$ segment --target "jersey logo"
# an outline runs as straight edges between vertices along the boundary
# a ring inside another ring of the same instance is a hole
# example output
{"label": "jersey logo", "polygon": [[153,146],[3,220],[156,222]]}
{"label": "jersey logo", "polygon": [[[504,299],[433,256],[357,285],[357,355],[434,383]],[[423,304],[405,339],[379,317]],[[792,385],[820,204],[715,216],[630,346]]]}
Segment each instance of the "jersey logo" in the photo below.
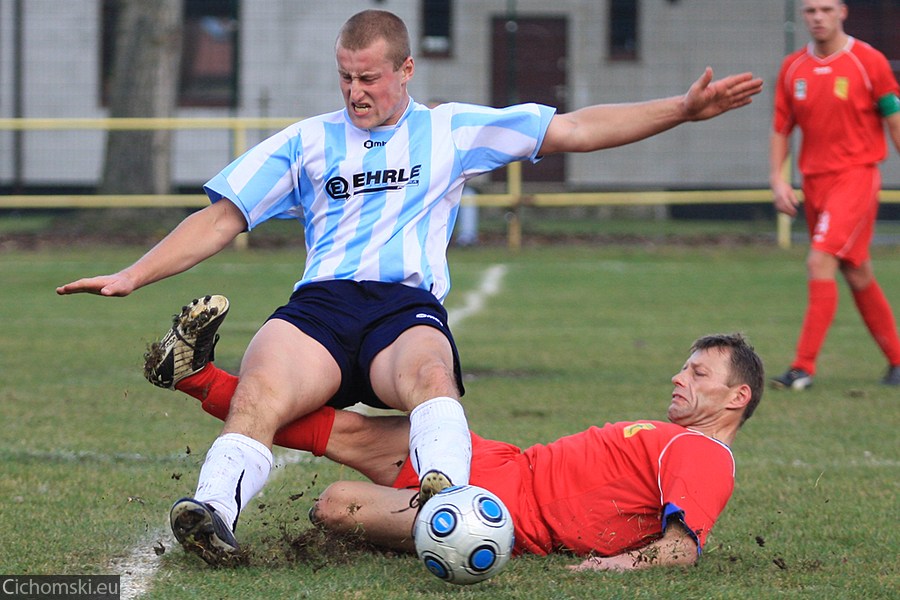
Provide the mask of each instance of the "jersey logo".
{"label": "jersey logo", "polygon": [[417,313],[415,316],[416,319],[430,319],[436,322],[442,328],[444,328],[444,325],[440,319],[432,315],[425,313]]}
{"label": "jersey logo", "polygon": [[352,176],[350,181],[340,176],[331,177],[326,182],[324,188],[327,194],[335,200],[346,200],[355,195],[400,190],[410,185],[418,185],[422,165],[416,165],[409,169],[386,169],[356,173]]}
{"label": "jersey logo", "polygon": [[325,192],[334,199],[346,199],[350,197],[349,191],[349,184],[347,180],[342,177],[339,176],[333,177],[328,180],[325,185]]}
{"label": "jersey logo", "polygon": [[849,82],[848,78],[844,77],[836,77],[834,84],[834,93],[836,97],[842,100],[847,100],[849,95]]}
{"label": "jersey logo", "polygon": [[625,439],[632,437],[638,433],[643,430],[651,430],[656,429],[654,425],[650,423],[636,423],[625,427],[623,431]]}
{"label": "jersey logo", "polygon": [[827,210],[820,215],[814,229],[813,241],[818,243],[824,241],[828,232],[830,224],[830,213]]}
{"label": "jersey logo", "polygon": [[807,96],[807,83],[805,79],[798,79],[794,81],[794,95],[795,99],[800,100],[805,100]]}

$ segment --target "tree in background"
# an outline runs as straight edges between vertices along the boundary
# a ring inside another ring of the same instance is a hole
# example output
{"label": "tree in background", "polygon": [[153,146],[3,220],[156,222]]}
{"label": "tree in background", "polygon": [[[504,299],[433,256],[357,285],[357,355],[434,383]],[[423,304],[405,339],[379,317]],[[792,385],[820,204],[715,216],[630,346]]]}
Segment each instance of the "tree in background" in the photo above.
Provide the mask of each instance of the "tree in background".
{"label": "tree in background", "polygon": [[[113,0],[116,14],[116,29],[113,66],[109,90],[109,117],[173,117],[177,102],[184,8],[182,0]],[[172,179],[171,157],[173,134],[172,130],[128,131],[108,131],[103,173],[99,194],[170,194]]]}

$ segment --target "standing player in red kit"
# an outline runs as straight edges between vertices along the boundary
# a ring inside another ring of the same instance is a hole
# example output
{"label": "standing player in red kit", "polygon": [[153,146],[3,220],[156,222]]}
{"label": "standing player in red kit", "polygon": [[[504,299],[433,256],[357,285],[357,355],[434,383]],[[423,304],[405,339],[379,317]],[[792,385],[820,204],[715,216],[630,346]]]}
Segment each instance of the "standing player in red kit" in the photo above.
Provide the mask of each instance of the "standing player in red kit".
{"label": "standing player in red kit", "polygon": [[813,41],[805,48],[784,58],[775,92],[774,130],[770,145],[770,180],[776,210],[795,217],[799,203],[790,184],[785,181],[782,168],[788,155],[790,133],[796,125],[803,133],[798,166],[803,176],[804,208],[812,245],[807,258],[808,304],[794,359],[788,371],[772,380],[774,388],[806,389],[812,385],[818,354],[836,312],[838,301],[836,274],[839,269],[848,284],[860,315],[889,363],[883,384],[900,385],[900,342],[892,309],[874,275],[869,250],[877,214],[881,179],[878,165],[887,155],[883,121],[895,146],[900,152],[900,88],[884,55],[869,45],[844,33],[843,25],[849,10],[841,0],[803,0],[802,14]]}

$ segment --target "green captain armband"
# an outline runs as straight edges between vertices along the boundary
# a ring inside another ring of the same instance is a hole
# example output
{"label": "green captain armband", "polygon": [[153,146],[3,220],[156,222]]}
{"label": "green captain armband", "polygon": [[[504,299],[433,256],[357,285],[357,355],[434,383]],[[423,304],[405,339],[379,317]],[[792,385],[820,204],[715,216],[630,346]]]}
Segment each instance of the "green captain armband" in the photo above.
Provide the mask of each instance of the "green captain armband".
{"label": "green captain armband", "polygon": [[899,112],[900,112],[900,97],[895,93],[888,93],[881,97],[878,102],[879,111],[883,117],[887,117]]}

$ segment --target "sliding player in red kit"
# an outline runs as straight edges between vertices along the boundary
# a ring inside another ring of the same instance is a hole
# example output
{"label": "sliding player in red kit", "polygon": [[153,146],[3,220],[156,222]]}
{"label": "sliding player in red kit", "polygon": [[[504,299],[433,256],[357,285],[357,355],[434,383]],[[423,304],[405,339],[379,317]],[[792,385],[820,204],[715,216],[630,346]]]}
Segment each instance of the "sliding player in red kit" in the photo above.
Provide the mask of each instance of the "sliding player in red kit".
{"label": "sliding player in red kit", "polygon": [[[608,424],[525,449],[471,434],[473,447],[470,483],[496,493],[508,508],[516,527],[516,552],[542,555],[561,551],[588,558],[572,568],[583,570],[625,570],[656,565],[693,564],[733,491],[735,467],[730,445],[741,424],[752,415],[761,397],[764,379],[761,360],[741,335],[703,336],[692,345],[690,358],[672,379],[674,387],[667,414],[670,422],[646,420]],[[310,516],[316,524],[336,531],[361,531],[369,542],[401,550],[412,550],[411,532],[415,511],[407,510],[420,481],[410,462],[408,446],[409,424],[404,416],[369,417],[350,411],[325,407],[278,430],[274,443],[324,456],[367,475],[371,482],[341,481],[331,485],[321,494]],[[148,378],[155,382],[162,371],[175,388],[200,400],[205,411],[224,420],[239,379],[208,362],[222,313],[201,325],[197,334],[178,341],[167,362],[159,363],[151,352],[148,356]],[[212,305],[227,305],[223,297],[214,295]]]}

